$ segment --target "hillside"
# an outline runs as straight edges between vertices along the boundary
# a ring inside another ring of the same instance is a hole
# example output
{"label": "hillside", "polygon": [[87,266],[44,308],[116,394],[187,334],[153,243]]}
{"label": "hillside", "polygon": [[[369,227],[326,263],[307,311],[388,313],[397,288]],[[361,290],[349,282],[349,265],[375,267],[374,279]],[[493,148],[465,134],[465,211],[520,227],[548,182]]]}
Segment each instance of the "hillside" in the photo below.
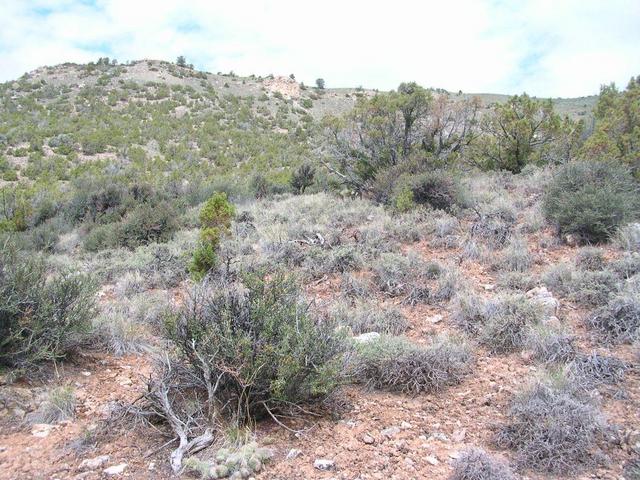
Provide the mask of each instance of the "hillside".
{"label": "hillside", "polygon": [[[637,480],[640,476],[640,198],[631,163],[606,145],[601,132],[620,132],[592,114],[599,97],[553,100],[554,110],[532,98],[489,94],[432,94],[412,83],[392,95],[363,89],[306,89],[290,77],[260,78],[206,73],[151,59],[118,66],[103,60],[95,64],[46,66],[0,88],[0,479],[289,479],[586,480]],[[359,98],[368,99],[356,118],[349,115]],[[335,117],[325,129],[320,123],[327,114]],[[612,92],[611,106],[626,93]]]}

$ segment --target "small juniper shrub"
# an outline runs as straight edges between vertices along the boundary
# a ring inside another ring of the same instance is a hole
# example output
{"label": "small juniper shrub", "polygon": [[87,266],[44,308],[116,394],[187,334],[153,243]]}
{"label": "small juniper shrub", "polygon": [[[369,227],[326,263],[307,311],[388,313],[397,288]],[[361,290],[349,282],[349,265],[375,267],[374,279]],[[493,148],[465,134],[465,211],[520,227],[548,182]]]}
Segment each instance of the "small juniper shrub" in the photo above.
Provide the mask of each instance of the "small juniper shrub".
{"label": "small juniper shrub", "polygon": [[535,381],[533,385],[515,395],[511,402],[506,423],[497,434],[497,445],[515,450],[517,466],[560,475],[575,474],[584,468],[593,466],[602,460],[599,448],[606,440],[608,426],[601,413],[588,396],[579,395],[568,379],[561,375],[556,378]]}
{"label": "small juniper shrub", "polygon": [[91,278],[82,274],[66,272],[51,272],[42,258],[32,254],[26,255],[20,252],[11,244],[5,242],[0,250],[0,332],[2,347],[0,351],[0,365],[27,370],[36,367],[39,362],[59,359],[83,343],[90,328],[90,320],[95,312],[95,284]]}
{"label": "small juniper shrub", "polygon": [[225,192],[220,192],[214,194],[205,204],[200,211],[199,218],[201,226],[199,244],[194,252],[192,261],[190,267],[190,271],[192,275],[196,280],[200,280],[216,265],[217,259],[216,249],[218,249],[222,236],[229,233],[230,229],[231,223],[235,215],[235,208],[227,199]]}
{"label": "small juniper shrub", "polygon": [[450,480],[516,480],[517,477],[508,464],[502,460],[500,460],[481,449],[472,447],[465,450],[459,456],[453,463],[453,473],[447,478]]}
{"label": "small juniper shrub", "polygon": [[461,383],[464,377],[471,372],[473,357],[470,347],[459,339],[445,336],[436,337],[428,346],[417,345],[402,337],[382,336],[369,342],[356,344],[355,349],[347,359],[347,373],[354,381],[364,384],[372,388],[416,394],[441,391],[445,387]]}
{"label": "small juniper shrub", "polygon": [[579,241],[597,243],[609,240],[620,226],[636,218],[640,212],[640,198],[637,185],[627,167],[619,162],[596,160],[571,162],[559,167],[545,192],[543,200],[543,210],[547,219],[555,225],[560,236],[574,235]]}

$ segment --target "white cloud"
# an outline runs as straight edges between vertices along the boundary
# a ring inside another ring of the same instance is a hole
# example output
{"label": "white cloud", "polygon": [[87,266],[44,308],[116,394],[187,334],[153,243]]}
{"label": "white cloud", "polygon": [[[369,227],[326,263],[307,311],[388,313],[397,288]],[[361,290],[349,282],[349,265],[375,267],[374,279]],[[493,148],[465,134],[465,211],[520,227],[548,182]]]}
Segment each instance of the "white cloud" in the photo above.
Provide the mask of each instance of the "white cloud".
{"label": "white cloud", "polygon": [[311,84],[318,76],[326,79],[328,87],[357,86],[385,89],[395,88],[401,81],[415,80],[424,85],[473,92],[529,93],[540,96],[575,96],[596,93],[601,84],[613,81],[624,85],[631,76],[640,73],[640,3],[635,0],[533,0],[521,1],[483,0],[423,1],[397,0],[393,2],[328,0],[312,2],[296,0],[230,2],[215,0],[99,0],[91,1],[51,0],[4,2],[0,6],[0,80],[9,80],[39,66],[71,61],[84,62],[106,55],[122,60],[146,58],[174,59],[181,53],[198,67],[212,72],[233,70],[241,74],[296,74],[297,78]]}

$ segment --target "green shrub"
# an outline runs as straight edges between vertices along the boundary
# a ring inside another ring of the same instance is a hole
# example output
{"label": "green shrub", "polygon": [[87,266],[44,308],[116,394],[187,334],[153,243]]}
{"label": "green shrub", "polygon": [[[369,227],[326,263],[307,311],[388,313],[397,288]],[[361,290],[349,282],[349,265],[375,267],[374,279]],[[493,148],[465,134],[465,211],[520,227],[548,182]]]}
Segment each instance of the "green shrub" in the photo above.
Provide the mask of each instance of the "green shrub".
{"label": "green shrub", "polygon": [[226,193],[218,192],[213,195],[205,204],[200,211],[199,216],[201,227],[199,239],[199,243],[194,252],[192,260],[189,267],[192,277],[196,280],[200,280],[217,264],[217,252],[222,236],[230,232],[231,223],[235,215],[235,207],[227,199]]}
{"label": "green shrub", "polygon": [[332,316],[338,325],[347,326],[351,329],[352,333],[357,335],[369,332],[376,332],[386,334],[397,335],[402,333],[409,327],[409,322],[399,309],[392,307],[387,307],[364,301],[356,301],[353,306],[345,302],[341,302],[333,306],[330,311]]}
{"label": "green shrub", "polygon": [[618,163],[601,161],[583,161],[569,163],[560,167],[547,187],[543,201],[543,211],[548,220],[555,224],[560,235],[575,235],[580,242],[606,242],[616,231],[618,227],[637,217],[640,209],[638,186],[627,168]]}
{"label": "green shrub", "polygon": [[278,273],[267,279],[254,274],[245,276],[242,282],[222,278],[208,280],[196,288],[188,304],[176,312],[167,322],[166,333],[194,378],[199,379],[202,385],[218,385],[215,400],[221,408],[228,408],[230,413],[241,416],[240,420],[287,408],[291,406],[324,398],[337,384],[338,361],[344,342],[336,333],[333,325],[315,318],[301,298],[296,283],[290,278]]}
{"label": "green shrub", "polygon": [[94,284],[85,276],[71,273],[51,274],[47,271],[43,260],[38,257],[28,257],[17,252],[15,248],[5,245],[0,253],[0,365],[28,368],[41,361],[61,358],[80,343],[82,336],[89,328],[89,322],[95,311]]}
{"label": "green shrub", "polygon": [[307,188],[313,185],[315,181],[315,168],[307,164],[303,164],[294,171],[290,180],[290,184],[295,193],[303,194]]}
{"label": "green shrub", "polygon": [[127,215],[120,224],[117,229],[117,243],[119,246],[132,249],[141,245],[146,245],[152,243],[163,243],[171,239],[174,233],[179,227],[176,213],[170,204],[166,203],[162,203],[155,205],[148,203],[144,203],[136,208]]}

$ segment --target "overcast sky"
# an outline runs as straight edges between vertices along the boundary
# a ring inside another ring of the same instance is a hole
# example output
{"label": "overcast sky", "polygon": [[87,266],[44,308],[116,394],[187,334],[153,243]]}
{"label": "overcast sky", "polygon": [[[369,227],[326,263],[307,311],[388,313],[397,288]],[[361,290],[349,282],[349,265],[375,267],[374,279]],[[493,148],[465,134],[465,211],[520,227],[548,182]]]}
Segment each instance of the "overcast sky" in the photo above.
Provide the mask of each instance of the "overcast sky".
{"label": "overcast sky", "polygon": [[312,2],[299,0],[0,0],[0,81],[10,80],[38,67],[66,62],[88,62],[104,55],[122,61],[146,58],[172,60],[182,53],[196,68],[213,72],[232,70],[241,75],[295,74],[297,79],[311,84],[319,77],[325,78],[327,87],[395,88],[402,81],[416,81],[422,85],[469,92],[518,93],[525,91],[536,96],[579,96],[597,93],[601,84],[614,82],[623,87],[632,75],[640,74],[640,0],[395,0],[391,1],[317,0]]}

